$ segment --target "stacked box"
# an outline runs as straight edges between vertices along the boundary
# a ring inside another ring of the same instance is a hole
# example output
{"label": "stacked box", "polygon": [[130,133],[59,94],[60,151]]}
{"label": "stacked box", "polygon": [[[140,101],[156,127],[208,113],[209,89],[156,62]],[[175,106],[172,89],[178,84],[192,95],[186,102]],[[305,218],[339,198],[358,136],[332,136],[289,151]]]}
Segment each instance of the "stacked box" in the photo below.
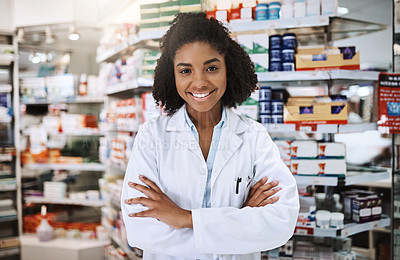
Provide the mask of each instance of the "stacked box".
{"label": "stacked box", "polygon": [[177,1],[172,1],[161,3],[160,4],[160,28],[165,29],[163,28],[168,28],[175,17],[179,12],[180,8],[180,2],[179,0]]}
{"label": "stacked box", "polygon": [[253,92],[251,95],[245,102],[238,106],[237,107],[237,108],[233,110],[238,114],[251,119],[258,120],[258,117],[259,97],[257,92]]}
{"label": "stacked box", "polygon": [[158,3],[154,4],[148,4],[142,5],[140,6],[141,18],[141,23],[140,28],[141,26],[141,31],[146,31],[150,30],[159,29],[160,25],[160,5],[161,4]]}
{"label": "stacked box", "polygon": [[280,154],[282,160],[285,164],[287,166],[290,168],[291,161],[290,150],[290,143],[292,142],[285,140],[276,140],[274,141],[277,146],[279,150]]}
{"label": "stacked box", "polygon": [[154,74],[154,71],[156,67],[157,63],[157,61],[161,55],[161,52],[157,51],[145,51],[144,56],[142,62],[142,77],[147,78],[152,78]]}
{"label": "stacked box", "polygon": [[179,11],[183,13],[192,13],[201,12],[202,10],[201,0],[180,0],[180,6]]}

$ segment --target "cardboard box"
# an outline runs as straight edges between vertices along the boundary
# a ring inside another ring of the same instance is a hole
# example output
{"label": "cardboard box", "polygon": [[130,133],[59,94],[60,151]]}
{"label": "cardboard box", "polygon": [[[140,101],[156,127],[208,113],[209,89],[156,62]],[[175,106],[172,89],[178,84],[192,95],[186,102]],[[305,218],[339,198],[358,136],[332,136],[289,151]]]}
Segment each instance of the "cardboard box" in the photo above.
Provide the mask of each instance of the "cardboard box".
{"label": "cardboard box", "polygon": [[328,96],[318,96],[316,97],[290,97],[284,107],[284,123],[299,124],[347,124],[347,117],[348,113],[347,108],[347,100],[334,101]]}
{"label": "cardboard box", "polygon": [[254,64],[255,68],[255,72],[268,72],[269,64],[269,54],[267,53],[259,53],[257,54],[251,54],[249,55],[251,59]]}
{"label": "cardboard box", "polygon": [[337,69],[356,70],[360,70],[360,56],[359,51],[350,59],[344,59],[343,55],[338,48],[334,47],[328,50],[321,48],[311,48],[303,49],[299,48],[295,56],[296,66],[296,71],[317,70],[330,70]]}

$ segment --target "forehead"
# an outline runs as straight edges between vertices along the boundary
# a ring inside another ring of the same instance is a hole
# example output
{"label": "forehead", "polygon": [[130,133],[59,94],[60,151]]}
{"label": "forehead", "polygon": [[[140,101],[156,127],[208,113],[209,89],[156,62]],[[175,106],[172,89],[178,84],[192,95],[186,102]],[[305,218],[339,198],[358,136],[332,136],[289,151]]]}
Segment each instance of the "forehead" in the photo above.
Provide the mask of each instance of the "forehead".
{"label": "forehead", "polygon": [[223,55],[218,52],[211,44],[204,42],[192,42],[194,43],[189,43],[185,44],[177,50],[174,58],[174,62],[181,62],[182,60],[183,59],[188,61],[191,60],[207,60],[211,58],[223,58]]}

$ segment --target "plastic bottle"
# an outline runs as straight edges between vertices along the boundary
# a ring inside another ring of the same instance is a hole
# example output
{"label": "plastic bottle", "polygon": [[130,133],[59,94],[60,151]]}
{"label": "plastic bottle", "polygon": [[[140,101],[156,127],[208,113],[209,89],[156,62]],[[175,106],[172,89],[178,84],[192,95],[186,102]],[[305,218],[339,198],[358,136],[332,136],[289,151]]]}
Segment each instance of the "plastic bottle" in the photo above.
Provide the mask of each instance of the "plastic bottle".
{"label": "plastic bottle", "polygon": [[42,205],[41,210],[42,219],[41,222],[37,228],[37,230],[36,230],[38,235],[39,241],[43,242],[48,241],[53,239],[53,234],[54,230],[50,225],[45,217],[47,213],[47,209],[45,205]]}
{"label": "plastic bottle", "polygon": [[79,95],[84,96],[88,95],[87,94],[87,76],[86,74],[82,74],[80,78],[79,93]]}

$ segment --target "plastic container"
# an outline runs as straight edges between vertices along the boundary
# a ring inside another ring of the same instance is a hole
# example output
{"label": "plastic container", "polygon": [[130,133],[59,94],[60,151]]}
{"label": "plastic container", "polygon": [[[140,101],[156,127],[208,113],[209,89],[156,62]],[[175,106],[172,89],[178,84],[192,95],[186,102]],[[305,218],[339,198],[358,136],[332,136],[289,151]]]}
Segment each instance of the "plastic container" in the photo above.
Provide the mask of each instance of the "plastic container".
{"label": "plastic container", "polygon": [[271,115],[271,123],[276,124],[283,124],[283,115]]}
{"label": "plastic container", "polygon": [[273,72],[274,71],[282,71],[282,63],[280,62],[271,62],[273,61],[270,62],[269,71]]}
{"label": "plastic container", "polygon": [[282,41],[283,49],[296,49],[297,43],[296,39],[296,35],[293,33],[284,33],[282,37]]}
{"label": "plastic container", "polygon": [[41,222],[37,228],[36,231],[38,235],[39,241],[43,242],[48,241],[53,239],[53,234],[54,230],[52,226],[51,227],[47,220],[46,217],[45,219],[47,213],[47,209],[45,205],[44,204],[41,208],[41,212],[42,218]]}
{"label": "plastic container", "polygon": [[270,124],[271,122],[271,115],[269,114],[261,114],[261,112],[259,116],[260,118],[260,123],[263,124]]}
{"label": "plastic container", "polygon": [[330,225],[331,212],[326,210],[318,210],[316,213],[316,227],[323,229],[327,229],[331,226]]}
{"label": "plastic container", "polygon": [[281,49],[282,47],[282,36],[278,34],[277,35],[273,35],[269,37],[270,43],[270,49]]}
{"label": "plastic container", "polygon": [[259,100],[260,102],[265,101],[266,101],[270,102],[271,100],[271,87],[267,86],[261,86],[259,92]]}
{"label": "plastic container", "polygon": [[282,63],[282,71],[295,71],[295,63],[293,62],[286,62]]}
{"label": "plastic container", "polygon": [[282,60],[282,53],[281,49],[271,49],[270,52],[270,61],[273,62],[281,62]]}
{"label": "plastic container", "polygon": [[284,103],[283,100],[279,99],[275,99],[271,100],[271,112],[273,115],[277,114],[281,114],[282,116],[283,112],[283,107]]}
{"label": "plastic container", "polygon": [[307,10],[306,8],[306,4],[305,0],[296,0],[294,4],[294,17],[296,18],[305,17],[306,15]]}
{"label": "plastic container", "polygon": [[259,101],[259,110],[260,114],[271,114],[271,102],[269,101]]}
{"label": "plastic container", "polygon": [[268,19],[271,20],[275,20],[280,18],[281,4],[280,2],[271,2],[268,7]]}
{"label": "plastic container", "polygon": [[268,20],[268,4],[264,3],[261,3],[256,5],[256,20]]}
{"label": "plastic container", "polygon": [[344,214],[339,212],[332,212],[330,216],[330,227],[339,229],[343,229],[344,227]]}
{"label": "plastic container", "polygon": [[284,62],[294,62],[294,49],[286,49],[282,50],[282,55],[281,55],[283,63]]}

